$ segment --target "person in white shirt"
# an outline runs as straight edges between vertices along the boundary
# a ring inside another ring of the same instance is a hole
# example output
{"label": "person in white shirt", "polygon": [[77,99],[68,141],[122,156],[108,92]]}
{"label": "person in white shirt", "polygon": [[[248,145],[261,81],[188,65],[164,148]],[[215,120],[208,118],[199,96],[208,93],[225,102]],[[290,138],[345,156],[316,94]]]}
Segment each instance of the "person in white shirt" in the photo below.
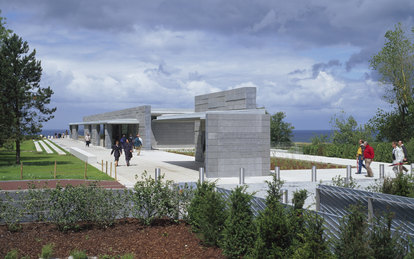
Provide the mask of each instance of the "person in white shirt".
{"label": "person in white shirt", "polygon": [[89,147],[90,141],[90,135],[88,134],[86,134],[84,138],[85,138],[86,146]]}
{"label": "person in white shirt", "polygon": [[404,157],[404,153],[402,149],[397,144],[397,142],[393,141],[392,144],[393,149],[392,153],[393,163],[393,170],[396,176],[400,173],[402,172],[402,168]]}

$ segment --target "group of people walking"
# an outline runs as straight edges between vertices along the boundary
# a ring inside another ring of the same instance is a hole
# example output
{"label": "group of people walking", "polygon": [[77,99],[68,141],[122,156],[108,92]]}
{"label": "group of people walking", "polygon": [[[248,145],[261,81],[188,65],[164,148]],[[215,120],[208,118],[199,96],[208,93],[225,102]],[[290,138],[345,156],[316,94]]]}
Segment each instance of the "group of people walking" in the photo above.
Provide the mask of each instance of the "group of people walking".
{"label": "group of people walking", "polygon": [[136,150],[137,155],[140,155],[140,153],[142,145],[142,140],[139,134],[137,134],[135,139],[132,138],[132,134],[129,138],[126,138],[124,134],[120,140],[116,140],[114,145],[112,147],[111,156],[113,153],[115,160],[115,166],[118,166],[119,159],[122,154],[122,151],[124,151],[125,157],[126,162],[127,166],[130,166],[130,161],[133,155],[134,148]]}
{"label": "group of people walking", "polygon": [[[375,156],[374,149],[369,145],[367,141],[360,139],[359,142],[359,147],[357,151],[358,169],[356,174],[361,174],[363,166],[367,171],[366,177],[373,177],[373,172],[370,166]],[[397,142],[395,141],[392,142],[393,151],[392,149],[392,156],[393,164],[392,162],[393,170],[396,175],[404,171],[407,172],[408,170],[404,165],[407,161],[408,157],[408,153],[406,148],[401,140]],[[364,163],[365,160],[365,165]]]}

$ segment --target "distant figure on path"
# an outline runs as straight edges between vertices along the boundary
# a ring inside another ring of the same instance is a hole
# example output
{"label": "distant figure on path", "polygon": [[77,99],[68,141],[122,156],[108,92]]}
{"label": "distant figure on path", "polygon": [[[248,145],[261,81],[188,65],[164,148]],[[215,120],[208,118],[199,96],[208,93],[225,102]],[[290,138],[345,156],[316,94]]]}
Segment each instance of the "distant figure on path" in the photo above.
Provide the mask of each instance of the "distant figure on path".
{"label": "distant figure on path", "polygon": [[122,148],[118,140],[116,140],[115,145],[112,146],[111,156],[113,154],[114,154],[115,160],[115,166],[118,166],[119,157],[122,155]]}
{"label": "distant figure on path", "polygon": [[364,155],[363,156],[365,148],[364,143],[364,142],[361,138],[359,141],[359,147],[357,151],[357,152],[358,170],[356,174],[361,174],[362,167],[366,168],[364,164],[363,165]]}
{"label": "distant figure on path", "polygon": [[120,139],[120,143],[122,147],[123,149],[126,141],[126,139],[125,135],[122,135],[122,138]]}
{"label": "distant figure on path", "polygon": [[91,141],[89,140],[91,139],[89,134],[86,134],[85,137],[86,146],[89,147]]}
{"label": "distant figure on path", "polygon": [[129,142],[129,139],[126,139],[126,141],[124,145],[124,146],[125,159],[128,167],[130,164],[129,162],[132,157],[133,147],[132,143]]}
{"label": "distant figure on path", "polygon": [[[399,146],[402,150],[404,154],[404,157],[403,162],[407,162],[408,160],[408,152],[402,141],[400,140],[398,143]],[[407,168],[402,165],[402,169],[406,172],[410,171]]]}
{"label": "distant figure on path", "polygon": [[402,173],[402,171],[404,156],[403,150],[397,145],[397,142],[393,141],[392,144],[393,150],[392,150],[393,168],[392,168],[396,176],[398,176],[399,173]]}
{"label": "distant figure on path", "polygon": [[374,149],[369,145],[367,141],[365,141],[364,144],[365,148],[364,153],[365,165],[367,170],[367,174],[366,177],[373,177],[373,172],[370,166],[373,160],[375,155],[374,153]]}
{"label": "distant figure on path", "polygon": [[142,139],[141,139],[139,134],[137,134],[135,139],[134,140],[134,148],[135,148],[137,152],[137,156],[141,154],[140,153],[142,146]]}

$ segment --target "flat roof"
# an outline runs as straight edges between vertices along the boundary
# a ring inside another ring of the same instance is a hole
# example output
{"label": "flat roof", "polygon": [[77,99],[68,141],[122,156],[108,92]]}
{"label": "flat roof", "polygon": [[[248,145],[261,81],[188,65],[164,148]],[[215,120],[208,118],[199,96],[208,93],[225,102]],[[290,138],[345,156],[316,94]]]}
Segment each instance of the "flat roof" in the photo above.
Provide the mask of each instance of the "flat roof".
{"label": "flat roof", "polygon": [[114,119],[112,120],[107,120],[93,121],[81,122],[69,123],[69,125],[83,125],[100,124],[139,124],[139,121],[136,119]]}
{"label": "flat roof", "polygon": [[199,112],[195,112],[187,114],[165,115],[164,115],[157,117],[156,121],[170,121],[177,120],[175,121],[182,120],[205,120],[206,118],[206,114],[259,114],[265,114],[265,110],[263,109],[248,109],[244,110],[227,110]]}

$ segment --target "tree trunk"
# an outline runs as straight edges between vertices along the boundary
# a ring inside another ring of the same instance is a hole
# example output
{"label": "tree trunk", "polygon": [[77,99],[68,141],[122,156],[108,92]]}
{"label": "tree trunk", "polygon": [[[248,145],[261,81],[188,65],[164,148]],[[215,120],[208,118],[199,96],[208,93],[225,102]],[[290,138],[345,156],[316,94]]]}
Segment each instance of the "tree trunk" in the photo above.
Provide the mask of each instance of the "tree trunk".
{"label": "tree trunk", "polygon": [[16,139],[16,164],[20,164],[20,140],[18,139]]}

